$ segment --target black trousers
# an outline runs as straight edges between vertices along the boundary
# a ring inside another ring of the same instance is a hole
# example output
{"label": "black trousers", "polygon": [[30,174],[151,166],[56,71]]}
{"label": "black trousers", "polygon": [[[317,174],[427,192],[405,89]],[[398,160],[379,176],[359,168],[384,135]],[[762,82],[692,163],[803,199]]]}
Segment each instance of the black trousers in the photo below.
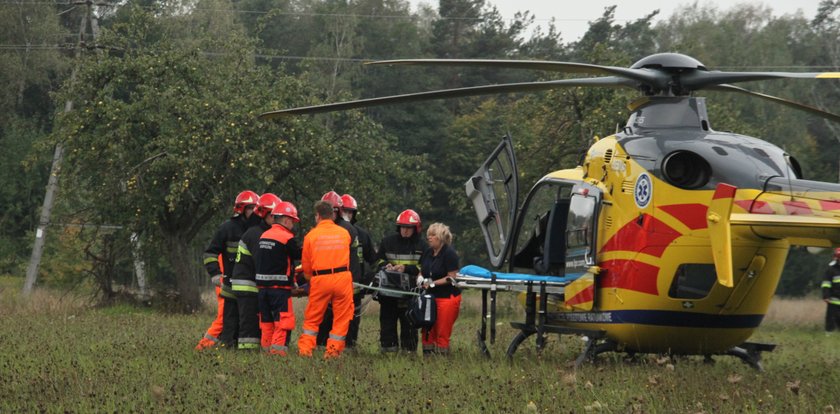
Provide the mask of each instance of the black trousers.
{"label": "black trousers", "polygon": [[[380,344],[383,350],[396,350],[398,347],[405,351],[416,352],[418,341],[418,330],[410,325],[406,315],[408,303],[407,299],[387,297],[380,296],[378,300],[380,304]],[[398,323],[400,329],[399,338],[398,340],[397,327]]]}
{"label": "black trousers", "polygon": [[238,316],[239,321],[238,336],[239,342],[243,342],[251,344],[256,344],[258,350],[261,336],[258,315],[259,311],[258,306],[258,299],[257,294],[248,292],[237,292]]}
{"label": "black trousers", "polygon": [[827,306],[825,324],[825,329],[827,332],[831,332],[835,330],[840,330],[840,305],[828,304]]}
{"label": "black trousers", "polygon": [[236,349],[239,335],[239,313],[237,300],[235,299],[223,296],[224,307],[223,312],[223,326],[219,338],[222,346],[228,349]]}
{"label": "black trousers", "polygon": [[[354,347],[357,341],[360,324],[361,301],[363,297],[363,293],[357,293],[353,295],[354,303],[354,316],[350,323],[345,343],[347,347]],[[330,332],[332,328],[333,316],[333,312],[331,304],[327,306],[322,323],[319,326],[319,330],[316,339],[316,345],[321,346],[325,346]]]}

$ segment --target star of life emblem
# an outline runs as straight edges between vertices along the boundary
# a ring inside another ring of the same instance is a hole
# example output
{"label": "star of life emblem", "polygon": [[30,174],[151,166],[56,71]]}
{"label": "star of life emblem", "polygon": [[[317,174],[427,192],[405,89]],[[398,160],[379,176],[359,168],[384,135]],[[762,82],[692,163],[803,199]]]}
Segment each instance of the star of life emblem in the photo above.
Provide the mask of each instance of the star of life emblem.
{"label": "star of life emblem", "polygon": [[634,189],[634,200],[637,206],[641,209],[647,208],[652,198],[652,180],[646,172],[639,175],[636,181]]}

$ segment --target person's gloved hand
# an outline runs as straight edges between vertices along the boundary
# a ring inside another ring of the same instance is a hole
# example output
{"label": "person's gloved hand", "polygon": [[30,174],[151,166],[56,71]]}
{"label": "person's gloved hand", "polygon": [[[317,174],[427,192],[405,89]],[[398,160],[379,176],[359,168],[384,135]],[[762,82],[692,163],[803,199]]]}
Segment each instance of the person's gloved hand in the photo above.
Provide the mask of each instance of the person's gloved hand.
{"label": "person's gloved hand", "polygon": [[416,285],[418,288],[423,286],[424,279],[422,275],[418,275],[416,281]]}
{"label": "person's gloved hand", "polygon": [[222,282],[223,275],[221,274],[217,274],[211,278],[211,283],[215,286],[221,286]]}

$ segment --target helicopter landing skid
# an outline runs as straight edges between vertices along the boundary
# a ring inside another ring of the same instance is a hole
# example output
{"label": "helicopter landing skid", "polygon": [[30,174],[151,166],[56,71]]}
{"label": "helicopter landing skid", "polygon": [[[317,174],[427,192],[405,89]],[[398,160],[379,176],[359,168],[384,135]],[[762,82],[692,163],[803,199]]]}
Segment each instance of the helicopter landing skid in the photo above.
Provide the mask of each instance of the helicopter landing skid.
{"label": "helicopter landing skid", "polygon": [[777,344],[746,342],[738,346],[732,348],[725,352],[724,355],[734,356],[742,360],[742,361],[758,371],[763,372],[763,368],[760,362],[762,352],[772,352],[775,348]]}
{"label": "helicopter landing skid", "polygon": [[536,341],[536,348],[539,353],[545,346],[545,334],[552,333],[571,335],[581,335],[586,337],[586,345],[583,352],[577,358],[575,364],[576,369],[585,361],[592,361],[598,354],[616,350],[616,344],[611,341],[605,341],[601,340],[605,337],[605,331],[600,331],[579,329],[550,325],[535,326],[524,323],[511,322],[511,326],[519,331],[512,341],[507,350],[506,356],[511,359],[521,343],[533,334],[537,334]]}

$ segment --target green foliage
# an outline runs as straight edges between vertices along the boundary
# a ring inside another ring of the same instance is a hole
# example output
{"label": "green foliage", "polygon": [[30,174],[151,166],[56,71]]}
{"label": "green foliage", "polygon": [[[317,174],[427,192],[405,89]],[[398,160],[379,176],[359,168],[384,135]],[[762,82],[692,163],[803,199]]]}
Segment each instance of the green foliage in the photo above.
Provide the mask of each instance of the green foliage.
{"label": "green foliage", "polygon": [[[364,111],[264,122],[255,120],[260,112],[286,107],[454,87],[560,78],[564,75],[495,69],[361,66],[363,59],[438,58],[556,59],[626,66],[651,53],[673,51],[690,54],[715,70],[835,70],[840,64],[836,41],[840,32],[838,2],[824,1],[812,22],[798,15],[776,17],[765,6],[741,5],[723,10],[697,4],[685,7],[652,28],[655,9],[636,21],[616,23],[614,7],[607,7],[578,42],[564,43],[554,23],[527,36],[537,17],[526,12],[507,22],[487,0],[443,0],[412,15],[409,3],[401,0],[242,0],[159,1],[139,0],[102,10],[100,46],[80,63],[81,70],[75,83],[68,81],[69,56],[50,46],[69,33],[77,33],[83,7],[58,14],[56,8],[22,4],[0,7],[0,42],[27,46],[2,51],[0,62],[0,143],[3,148],[0,181],[0,273],[20,273],[28,251],[54,142],[64,142],[68,151],[53,222],[120,226],[113,245],[91,243],[90,255],[111,258],[113,278],[129,278],[130,256],[105,254],[116,246],[130,249],[127,237],[139,232],[153,282],[192,285],[202,276],[197,257],[208,237],[229,211],[231,198],[243,188],[273,192],[297,204],[307,230],[311,203],[329,189],[353,194],[361,204],[361,222],[376,239],[390,228],[396,214],[407,207],[419,210],[425,222],[442,221],[452,225],[464,262],[482,261],[485,246],[463,193],[463,184],[505,133],[511,132],[518,155],[522,196],[533,182],[549,171],[575,166],[594,136],[606,136],[625,122],[632,93],[590,89],[573,89],[523,96],[495,96],[371,108]],[[807,178],[833,181],[839,175],[836,148],[839,126],[784,107],[736,95],[708,93],[712,127],[767,139],[799,158]],[[755,90],[831,109],[840,96],[838,82],[766,81],[743,85]],[[58,284],[78,279],[68,272],[99,271],[81,264],[86,244],[70,243],[49,247],[46,279]],[[794,253],[779,292],[798,292],[806,286],[808,257]],[[71,99],[75,110],[58,115],[54,125],[44,120]],[[50,234],[65,234],[67,229],[51,229]]]}
{"label": "green foliage", "polygon": [[[260,122],[255,119],[261,110],[306,104],[310,100],[303,84],[292,78],[277,75],[253,63],[251,45],[247,39],[234,35],[221,39],[205,37],[193,42],[176,42],[177,33],[167,29],[182,22],[155,18],[139,9],[124,23],[119,23],[102,35],[102,43],[117,51],[88,58],[75,83],[69,84],[62,95],[80,97],[75,110],[59,118],[56,139],[65,141],[68,155],[61,185],[81,195],[87,220],[102,223],[115,220],[143,237],[150,249],[166,253],[179,278],[179,289],[183,295],[191,282],[195,260],[187,247],[208,222],[220,222],[234,194],[244,188],[273,192],[299,205],[304,220],[309,217],[308,205],[331,187],[352,193],[363,203],[370,203],[370,211],[376,211],[385,196],[380,190],[410,174],[417,178],[413,186],[417,197],[423,197],[424,174],[391,149],[376,126],[357,114],[338,114],[325,124],[314,118],[297,118],[279,122]],[[349,161],[379,159],[380,163]],[[354,177],[369,177],[360,183]]]}
{"label": "green foliage", "polygon": [[56,46],[69,32],[61,25],[58,8],[40,3],[20,3],[3,3],[0,7],[0,42],[4,47],[0,54],[0,114],[0,121],[5,122],[9,116],[15,114],[40,120],[48,117],[55,106],[49,95],[59,86],[61,77],[66,76],[67,60]]}
{"label": "green foliage", "polygon": [[827,249],[817,254],[813,254],[804,248],[796,247],[791,249],[783,270],[782,276],[776,291],[776,295],[792,296],[801,297],[819,290],[821,281],[824,274],[831,259],[831,250]]}
{"label": "green foliage", "polygon": [[30,232],[34,230],[38,220],[38,211],[43,195],[42,183],[46,182],[49,169],[48,154],[38,152],[39,148],[36,143],[45,140],[45,134],[36,120],[15,116],[8,116],[6,122],[0,129],[0,163],[3,167],[0,171],[0,203],[3,207],[0,211],[0,273],[22,274],[25,260],[28,256],[31,242]]}

